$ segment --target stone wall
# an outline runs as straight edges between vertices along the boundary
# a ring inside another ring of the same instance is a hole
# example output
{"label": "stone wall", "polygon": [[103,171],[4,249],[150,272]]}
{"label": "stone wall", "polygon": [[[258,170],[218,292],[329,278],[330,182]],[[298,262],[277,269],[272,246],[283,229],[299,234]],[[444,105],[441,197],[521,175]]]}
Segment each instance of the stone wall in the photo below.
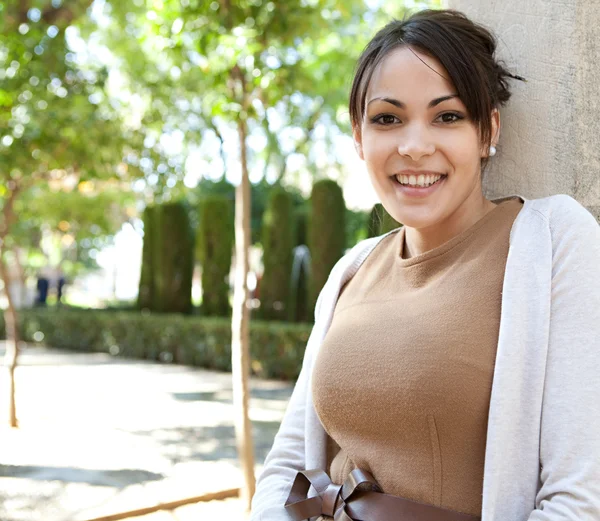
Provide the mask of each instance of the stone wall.
{"label": "stone wall", "polygon": [[526,78],[528,82],[512,81],[513,96],[506,108],[501,111],[502,127],[498,151],[487,170],[484,183],[486,195],[494,197],[518,193],[531,199],[558,193],[567,193],[587,207],[596,217],[600,219],[600,35],[600,0],[472,0],[448,0],[448,7],[460,10],[493,30],[499,41],[499,54],[513,72]]}

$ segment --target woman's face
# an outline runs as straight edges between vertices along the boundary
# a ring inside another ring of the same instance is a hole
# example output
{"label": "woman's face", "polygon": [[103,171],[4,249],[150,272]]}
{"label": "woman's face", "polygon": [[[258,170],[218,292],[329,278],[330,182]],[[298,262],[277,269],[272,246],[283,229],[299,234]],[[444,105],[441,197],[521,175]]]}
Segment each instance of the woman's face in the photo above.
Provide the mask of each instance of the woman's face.
{"label": "woman's face", "polygon": [[[482,147],[477,126],[470,120],[463,102],[459,99],[447,72],[437,60],[408,47],[401,47],[391,52],[375,70],[367,91],[365,114],[360,128],[354,128],[354,136],[360,157],[365,160],[373,185],[385,208],[396,220],[407,226],[425,231],[448,225],[451,229],[454,222],[469,222],[472,213],[481,211],[482,199],[480,158],[488,155],[488,147]],[[497,135],[497,112],[493,118],[492,136]]]}

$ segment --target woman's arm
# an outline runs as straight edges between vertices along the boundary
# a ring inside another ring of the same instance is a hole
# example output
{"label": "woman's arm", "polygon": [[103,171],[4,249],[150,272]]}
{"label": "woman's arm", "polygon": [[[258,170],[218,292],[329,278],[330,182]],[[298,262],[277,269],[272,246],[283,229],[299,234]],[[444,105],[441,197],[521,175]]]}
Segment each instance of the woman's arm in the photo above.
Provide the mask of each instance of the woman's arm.
{"label": "woman's arm", "polygon": [[542,408],[540,450],[541,468],[540,472],[541,488],[537,495],[535,508],[528,521],[588,521],[600,519],[600,227],[590,213],[569,197],[563,207],[565,212],[550,219],[553,251],[553,263],[549,341]]}

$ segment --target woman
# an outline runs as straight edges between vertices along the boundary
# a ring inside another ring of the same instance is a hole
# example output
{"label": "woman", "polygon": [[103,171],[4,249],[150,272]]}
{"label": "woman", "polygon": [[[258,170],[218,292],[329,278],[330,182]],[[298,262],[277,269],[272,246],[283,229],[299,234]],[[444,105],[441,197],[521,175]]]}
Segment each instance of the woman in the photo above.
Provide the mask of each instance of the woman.
{"label": "woman", "polygon": [[[315,325],[307,346],[303,367],[279,432],[264,467],[253,502],[252,521],[277,521],[310,518],[374,521],[392,519],[514,521],[600,520],[600,228],[589,212],[566,194],[531,201],[519,196],[488,201],[482,193],[481,169],[495,152],[500,136],[500,108],[510,97],[507,78],[512,77],[494,58],[496,43],[489,32],[455,11],[423,11],[402,22],[392,22],[378,33],[360,57],[349,101],[355,144],[385,209],[405,226],[386,235],[361,242],[336,264],[318,300]],[[352,492],[358,481],[366,492]]]}

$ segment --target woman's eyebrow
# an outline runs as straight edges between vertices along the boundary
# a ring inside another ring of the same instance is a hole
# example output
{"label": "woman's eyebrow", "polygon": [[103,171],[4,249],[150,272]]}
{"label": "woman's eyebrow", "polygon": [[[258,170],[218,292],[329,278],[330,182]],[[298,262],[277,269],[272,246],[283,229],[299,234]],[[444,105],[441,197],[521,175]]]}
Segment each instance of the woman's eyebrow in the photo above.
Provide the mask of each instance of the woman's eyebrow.
{"label": "woman's eyebrow", "polygon": [[[367,104],[367,106],[371,103],[375,101],[383,101],[391,104],[401,109],[406,108],[406,105],[402,102],[396,99],[387,97],[377,97],[370,100]],[[448,100],[453,98],[458,97],[458,94],[450,94],[452,95],[447,95],[436,98],[430,101],[427,108],[432,108],[441,103]]]}

